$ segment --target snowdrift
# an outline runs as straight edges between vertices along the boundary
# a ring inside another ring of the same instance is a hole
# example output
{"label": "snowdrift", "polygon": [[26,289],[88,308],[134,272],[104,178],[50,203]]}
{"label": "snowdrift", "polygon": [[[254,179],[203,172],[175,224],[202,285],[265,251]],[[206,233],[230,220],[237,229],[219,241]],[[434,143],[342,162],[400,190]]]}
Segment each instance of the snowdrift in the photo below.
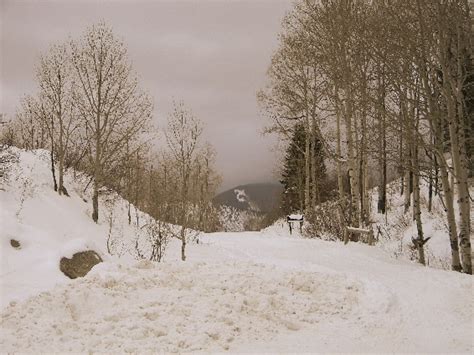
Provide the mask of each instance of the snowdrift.
{"label": "snowdrift", "polygon": [[304,326],[313,325],[325,319],[347,317],[358,302],[362,286],[341,276],[331,276],[326,274],[282,271],[274,267],[250,263],[222,263],[219,268],[203,263],[154,264],[143,261],[134,266],[112,264],[97,266],[85,279],[79,280],[74,289],[64,286],[38,296],[24,304],[8,308],[4,315],[5,338],[11,339],[3,350],[12,351],[19,349],[36,352],[52,349],[56,352],[77,352],[136,353],[220,351],[229,350],[236,342],[240,344],[258,339],[270,341],[275,334],[300,330]]}

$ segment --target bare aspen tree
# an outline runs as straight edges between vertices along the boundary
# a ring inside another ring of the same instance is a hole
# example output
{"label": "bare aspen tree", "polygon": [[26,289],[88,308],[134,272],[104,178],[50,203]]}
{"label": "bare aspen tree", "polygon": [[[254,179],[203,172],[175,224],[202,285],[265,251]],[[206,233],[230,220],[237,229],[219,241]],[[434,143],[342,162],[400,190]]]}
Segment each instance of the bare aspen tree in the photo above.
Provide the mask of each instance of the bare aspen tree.
{"label": "bare aspen tree", "polygon": [[[428,149],[432,151],[434,155],[435,169],[435,175],[439,169],[442,184],[444,205],[446,210],[446,214],[451,251],[451,261],[452,269],[458,271],[462,269],[460,261],[459,252],[457,230],[454,207],[454,193],[452,184],[450,182],[448,174],[449,167],[444,155],[446,148],[443,129],[446,125],[446,121],[443,107],[444,105],[441,99],[441,89],[439,86],[439,78],[437,74],[430,74],[430,70],[429,66],[438,67],[435,54],[437,42],[435,38],[422,35],[420,39],[421,57],[418,62],[424,95],[427,99],[427,110],[426,115],[433,140],[432,146],[428,145]],[[434,23],[431,28],[426,28],[429,24],[420,17],[422,33],[436,33],[432,30]],[[426,7],[422,9],[418,2],[418,14],[422,17],[426,12]]]}
{"label": "bare aspen tree", "polygon": [[93,220],[97,223],[99,216],[99,189],[107,183],[111,169],[121,158],[127,142],[137,140],[148,124],[152,113],[152,106],[150,97],[139,89],[138,80],[132,70],[125,45],[116,38],[111,28],[102,22],[89,28],[80,40],[71,42],[72,62],[76,75],[77,87],[74,96],[79,115],[85,127],[83,132],[86,137],[87,143],[88,160],[93,178],[92,215]]}
{"label": "bare aspen tree", "polygon": [[186,261],[186,229],[189,228],[189,221],[190,203],[189,203],[192,168],[201,144],[201,136],[203,129],[202,124],[190,111],[185,108],[183,103],[174,103],[174,107],[172,112],[169,116],[166,132],[166,140],[169,151],[175,162],[175,167],[178,173],[178,192],[179,197],[178,204],[178,222],[180,226],[181,252],[182,261]]}
{"label": "bare aspen tree", "polygon": [[441,87],[441,92],[445,99],[447,110],[447,116],[451,149],[451,154],[458,191],[458,197],[460,228],[459,241],[462,266],[465,273],[472,274],[471,246],[470,239],[471,232],[470,201],[468,182],[468,162],[466,145],[465,108],[465,99],[463,95],[463,86],[467,75],[464,62],[466,58],[463,54],[473,55],[468,52],[472,49],[469,44],[470,25],[469,10],[466,3],[437,2],[439,33],[439,55],[441,70],[443,74],[443,83]]}
{"label": "bare aspen tree", "polygon": [[221,177],[217,174],[214,166],[215,162],[216,152],[208,142],[200,149],[194,162],[193,173],[193,181],[191,194],[195,212],[194,224],[200,231],[215,231],[217,222],[217,215],[212,203],[212,200],[216,194],[217,188],[221,181]]}
{"label": "bare aspen tree", "polygon": [[74,84],[72,77],[73,75],[70,55],[67,44],[53,45],[46,54],[41,57],[39,65],[37,69],[37,77],[40,89],[39,95],[43,112],[47,112],[52,117],[45,117],[45,120],[51,140],[51,151],[55,153],[56,158],[58,161],[58,186],[57,190],[59,194],[67,194],[64,184],[64,178],[65,162],[71,137],[79,123],[74,104],[72,94],[72,88]]}
{"label": "bare aspen tree", "polygon": [[46,117],[41,109],[41,104],[37,98],[31,95],[27,95],[21,99],[20,106],[16,114],[16,121],[18,122],[19,138],[19,142],[21,147],[28,150],[48,147],[48,134],[45,122]]}

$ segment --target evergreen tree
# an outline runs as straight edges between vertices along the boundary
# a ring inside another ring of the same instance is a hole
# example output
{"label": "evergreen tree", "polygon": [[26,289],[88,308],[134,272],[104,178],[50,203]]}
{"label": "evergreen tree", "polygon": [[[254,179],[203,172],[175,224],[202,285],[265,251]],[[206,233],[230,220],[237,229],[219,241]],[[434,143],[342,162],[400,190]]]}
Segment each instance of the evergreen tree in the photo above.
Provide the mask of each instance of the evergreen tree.
{"label": "evergreen tree", "polygon": [[328,185],[328,181],[326,172],[325,159],[324,149],[321,141],[317,135],[313,135],[312,140],[310,143],[310,148],[312,153],[312,158],[310,162],[314,169],[310,170],[314,172],[310,178],[311,198],[312,203],[313,207],[327,200],[329,196]]}
{"label": "evergreen tree", "polygon": [[280,182],[284,187],[281,206],[283,213],[288,214],[298,210],[302,211],[304,207],[304,166],[305,160],[304,153],[306,136],[303,124],[297,124],[294,129],[293,135],[289,145],[286,150],[283,168]]}
{"label": "evergreen tree", "polygon": [[[287,214],[304,210],[305,194],[305,148],[307,136],[304,124],[300,123],[295,125],[292,137],[290,143],[287,147],[280,181],[284,187],[281,206],[283,213]],[[313,158],[310,163],[315,165],[315,169],[309,171],[315,171],[315,176],[310,176],[310,183],[311,201],[317,204],[324,199],[323,187],[326,181],[326,170],[324,160],[323,148],[319,139],[315,138],[310,143],[313,154]],[[316,188],[312,188],[316,185]]]}

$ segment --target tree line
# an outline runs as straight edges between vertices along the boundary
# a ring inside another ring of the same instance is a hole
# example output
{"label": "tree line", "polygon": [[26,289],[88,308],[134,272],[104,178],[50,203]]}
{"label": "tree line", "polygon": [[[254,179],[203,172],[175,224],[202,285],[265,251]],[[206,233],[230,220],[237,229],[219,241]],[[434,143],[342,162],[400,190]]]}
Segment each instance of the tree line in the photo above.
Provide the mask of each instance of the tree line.
{"label": "tree line", "polygon": [[[429,238],[424,235],[421,211],[420,190],[423,180],[428,184],[428,210],[435,195],[440,197],[444,206],[450,241],[452,269],[471,274],[471,198],[469,194],[469,179],[474,173],[474,140],[474,97],[473,16],[467,0],[384,0],[380,1],[358,0],[298,0],[284,19],[278,48],[273,57],[268,72],[269,83],[257,96],[271,123],[267,131],[277,133],[288,142],[287,155],[292,150],[299,153],[299,166],[290,173],[292,179],[298,180],[299,205],[309,214],[317,201],[317,188],[312,180],[324,180],[318,174],[318,154],[335,166],[339,220],[346,227],[371,227],[369,187],[378,186],[378,213],[386,213],[388,179],[390,174],[400,177],[400,193],[404,198],[405,213],[411,212],[417,227],[417,237],[413,239],[421,263],[425,262],[423,246]],[[344,227],[344,242],[356,237]],[[288,180],[288,162],[284,169],[284,179]],[[302,138],[295,147],[295,137],[298,133]]]}
{"label": "tree line", "polygon": [[221,179],[215,169],[215,152],[210,144],[205,142],[202,135],[204,126],[182,102],[176,102],[168,118],[165,134],[166,146],[159,151],[154,144],[158,132],[152,124],[153,105],[151,96],[140,87],[137,75],[133,69],[125,45],[114,33],[111,27],[104,23],[99,23],[88,28],[81,37],[53,45],[41,57],[36,69],[37,92],[26,96],[22,99],[15,118],[2,127],[1,141],[5,145],[13,145],[26,149],[48,149],[51,153],[52,188],[61,195],[69,195],[63,178],[69,168],[87,173],[92,192],[92,220],[99,222],[99,196],[113,190],[129,201],[128,210],[128,224],[132,223],[131,205],[148,213],[155,219],[181,226],[178,237],[182,242],[182,259],[185,260],[186,239],[190,229],[209,231],[217,228],[218,219],[211,202]]}

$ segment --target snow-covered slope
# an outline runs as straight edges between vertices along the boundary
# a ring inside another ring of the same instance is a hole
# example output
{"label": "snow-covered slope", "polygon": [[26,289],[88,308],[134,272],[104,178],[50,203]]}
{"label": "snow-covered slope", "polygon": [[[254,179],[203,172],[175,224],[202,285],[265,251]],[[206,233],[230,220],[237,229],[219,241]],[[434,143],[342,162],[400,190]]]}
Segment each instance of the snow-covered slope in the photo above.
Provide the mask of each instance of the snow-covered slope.
{"label": "snow-covered slope", "polygon": [[[411,205],[405,213],[404,196],[400,194],[400,180],[396,179],[387,185],[386,214],[378,213],[377,207],[378,199],[378,188],[376,187],[369,191],[370,205],[370,223],[376,240],[375,247],[385,250],[394,258],[408,260],[418,260],[418,253],[413,244],[412,238],[417,238],[417,231],[416,222],[413,217],[413,209]],[[428,211],[428,183],[421,180],[420,185],[421,218],[423,226],[424,238],[431,238],[424,246],[427,266],[451,271],[451,251],[445,210],[440,196],[433,192],[431,211]],[[308,238],[318,238],[326,240],[335,240],[342,239],[343,230],[340,223],[337,201],[332,200],[323,203],[316,207],[314,216],[309,216],[311,224],[306,221],[303,230],[303,235]],[[284,219],[281,219],[268,228],[280,234],[288,232],[288,226]],[[474,197],[474,186],[470,186],[470,192]],[[471,244],[474,245],[474,232],[471,236]],[[458,217],[457,205],[455,203],[456,217]],[[471,218],[474,222],[474,210],[471,214]]]}
{"label": "snow-covered slope", "polygon": [[[52,189],[51,174],[47,164],[48,155],[46,151],[27,152],[12,148],[3,154],[9,154],[11,161],[5,169],[6,174],[0,195],[0,208],[1,230],[0,234],[1,252],[1,276],[0,281],[2,306],[13,299],[22,299],[39,290],[50,288],[57,283],[68,282],[68,278],[59,271],[59,261],[62,256],[70,257],[74,251],[81,250],[94,249],[104,256],[104,238],[100,235],[105,232],[104,229],[95,225],[87,215],[86,203],[72,190],[70,198],[58,196]],[[13,239],[20,243],[20,249],[12,248],[9,242]]]}
{"label": "snow-covered slope", "polygon": [[[100,200],[100,219],[97,225],[91,219],[91,204],[86,186],[88,181],[87,176],[66,174],[65,181],[70,197],[60,196],[52,189],[49,152],[42,150],[26,151],[12,147],[2,151],[1,158],[8,161],[2,164],[2,178],[0,194],[0,226],[1,263],[0,278],[1,299],[0,305],[4,306],[12,300],[21,300],[41,290],[46,290],[58,283],[69,283],[70,281],[59,269],[59,260],[63,257],[71,257],[74,252],[91,249],[96,251],[106,260],[111,258],[109,251],[115,256],[131,260],[136,259],[135,242],[141,231],[133,224],[129,225],[126,213],[128,204],[116,194],[110,194]],[[143,223],[148,216],[132,207],[135,223],[136,213]],[[12,239],[20,243],[20,249],[13,248],[10,243]]]}
{"label": "snow-covered slope", "polygon": [[[412,260],[417,260],[418,254],[413,246],[412,238],[417,238],[417,232],[416,223],[413,217],[413,213],[412,206],[405,214],[403,196],[399,194],[400,188],[400,180],[395,180],[387,186],[387,203],[388,209],[386,215],[377,213],[377,197],[378,193],[377,188],[373,189],[371,194],[372,204],[372,216],[371,220],[375,223],[374,231],[378,241],[377,246],[387,251],[394,257]],[[428,212],[428,182],[421,181],[420,190],[422,210],[421,218],[423,226],[424,238],[430,237],[430,239],[425,245],[425,254],[426,262],[428,266],[447,270],[451,270],[451,252],[446,215],[443,204],[439,195],[433,194],[431,212]],[[474,233],[471,237],[471,244],[474,245]],[[457,207],[455,203],[456,217],[458,216]],[[471,194],[474,194],[474,189],[471,187]]]}

